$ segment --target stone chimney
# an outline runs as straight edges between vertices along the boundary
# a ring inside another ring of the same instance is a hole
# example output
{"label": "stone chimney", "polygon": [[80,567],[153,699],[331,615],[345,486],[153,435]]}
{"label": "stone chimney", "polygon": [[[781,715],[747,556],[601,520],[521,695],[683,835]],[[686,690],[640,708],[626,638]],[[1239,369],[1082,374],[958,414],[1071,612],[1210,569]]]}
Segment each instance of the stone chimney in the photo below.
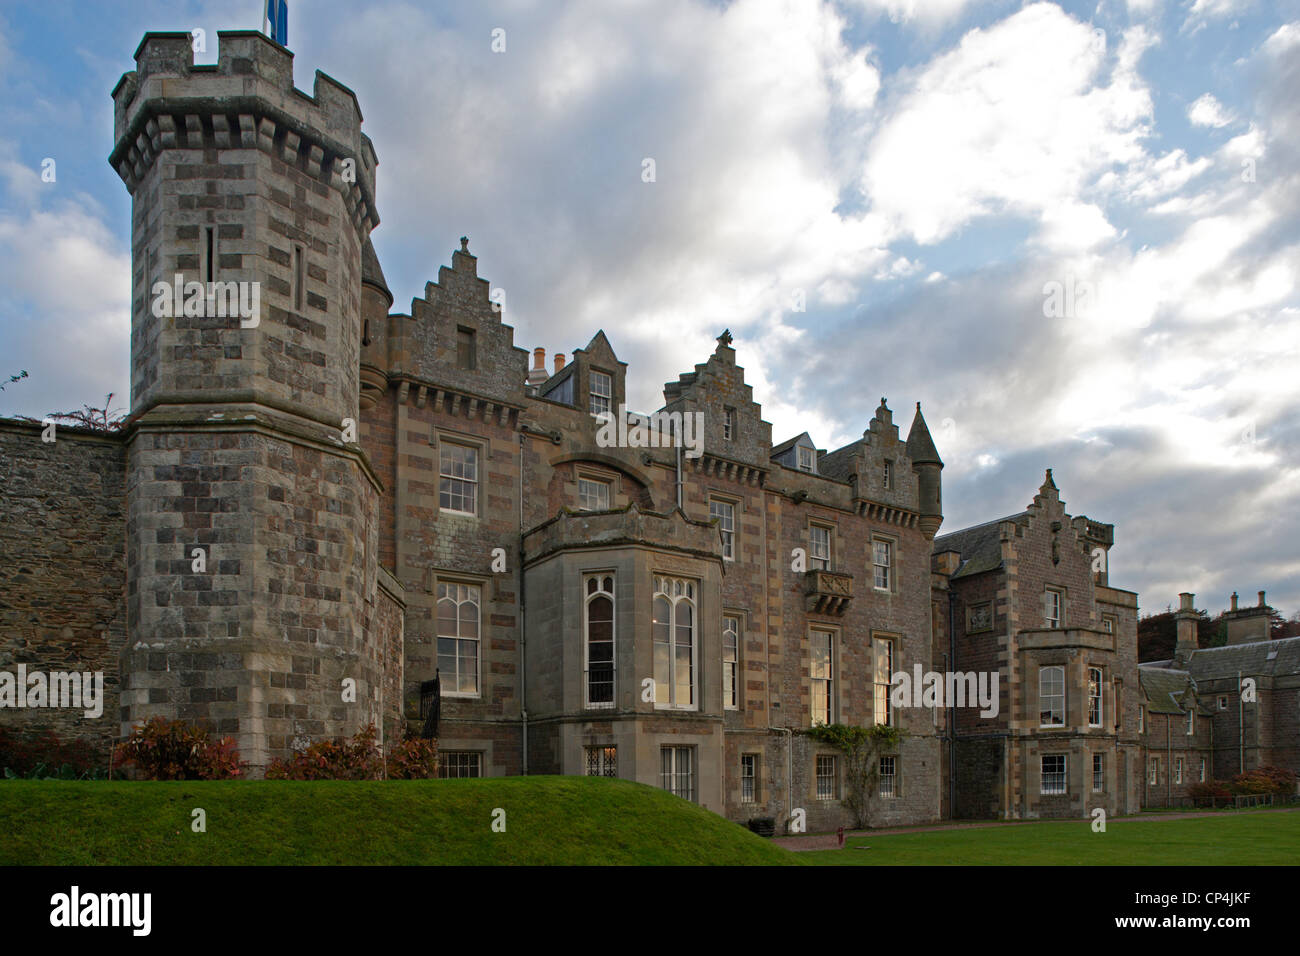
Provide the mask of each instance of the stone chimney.
{"label": "stone chimney", "polygon": [[554,372],[557,373],[563,369],[565,365],[565,357],[563,353],[559,353],[557,352],[554,357]]}
{"label": "stone chimney", "polygon": [[1258,593],[1258,602],[1256,606],[1240,607],[1237,598],[1237,594],[1233,592],[1230,610],[1224,613],[1226,627],[1226,643],[1230,645],[1266,641],[1271,638],[1270,627],[1270,616],[1273,609],[1266,604],[1265,593],[1261,589]]}
{"label": "stone chimney", "polygon": [[1194,651],[1198,649],[1197,629],[1198,619],[1194,606],[1194,593],[1182,592],[1180,596],[1180,609],[1175,613],[1176,625],[1176,641],[1174,659],[1180,666],[1186,664]]}
{"label": "stone chimney", "polygon": [[545,382],[549,377],[545,364],[545,349],[541,347],[536,347],[533,352],[534,362],[527,377],[527,384],[537,386]]}

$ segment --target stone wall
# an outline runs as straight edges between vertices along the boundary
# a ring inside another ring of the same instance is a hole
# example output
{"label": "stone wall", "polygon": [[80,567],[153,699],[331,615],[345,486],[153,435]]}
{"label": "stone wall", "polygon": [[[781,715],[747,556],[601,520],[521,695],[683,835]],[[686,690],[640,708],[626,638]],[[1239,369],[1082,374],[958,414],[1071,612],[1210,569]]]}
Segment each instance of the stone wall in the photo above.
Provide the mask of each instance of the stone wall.
{"label": "stone wall", "polygon": [[119,655],[126,641],[125,456],[121,436],[96,434],[59,426],[53,443],[42,442],[42,426],[0,419],[0,623],[0,670],[14,673],[19,663],[31,671],[103,672],[104,696],[102,716],[87,719],[82,709],[4,709],[0,714],[4,727],[17,730],[52,730],[62,738],[85,737],[104,747],[106,763],[109,742],[116,737],[119,700]]}

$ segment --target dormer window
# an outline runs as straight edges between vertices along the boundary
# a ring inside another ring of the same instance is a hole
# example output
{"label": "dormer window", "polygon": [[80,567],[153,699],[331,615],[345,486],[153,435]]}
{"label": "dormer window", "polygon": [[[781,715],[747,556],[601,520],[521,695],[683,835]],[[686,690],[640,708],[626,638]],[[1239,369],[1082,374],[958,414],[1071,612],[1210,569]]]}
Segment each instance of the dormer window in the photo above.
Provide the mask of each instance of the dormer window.
{"label": "dormer window", "polygon": [[798,466],[799,470],[812,473],[813,468],[813,449],[801,446],[798,449]]}
{"label": "dormer window", "polygon": [[609,374],[592,370],[589,377],[589,410],[592,415],[599,416],[609,415],[611,409],[612,387],[612,380]]}

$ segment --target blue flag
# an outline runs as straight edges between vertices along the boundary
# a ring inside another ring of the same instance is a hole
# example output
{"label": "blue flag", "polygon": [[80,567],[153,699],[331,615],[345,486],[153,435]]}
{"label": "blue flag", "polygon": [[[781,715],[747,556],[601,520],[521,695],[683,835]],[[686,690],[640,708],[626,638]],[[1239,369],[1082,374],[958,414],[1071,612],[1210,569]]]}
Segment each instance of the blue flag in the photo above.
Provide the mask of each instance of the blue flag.
{"label": "blue flag", "polygon": [[287,0],[267,0],[266,9],[266,19],[269,26],[269,36],[275,42],[283,46],[287,46]]}

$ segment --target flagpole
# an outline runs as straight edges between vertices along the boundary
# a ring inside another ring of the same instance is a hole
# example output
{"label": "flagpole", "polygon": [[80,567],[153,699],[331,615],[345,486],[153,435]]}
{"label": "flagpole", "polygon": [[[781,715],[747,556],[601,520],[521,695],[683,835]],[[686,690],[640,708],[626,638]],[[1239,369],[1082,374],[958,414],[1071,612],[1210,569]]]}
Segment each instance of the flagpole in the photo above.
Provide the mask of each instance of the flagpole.
{"label": "flagpole", "polygon": [[270,34],[267,34],[268,12],[268,6],[266,0],[262,0],[261,7],[263,15],[261,30],[265,36]]}

